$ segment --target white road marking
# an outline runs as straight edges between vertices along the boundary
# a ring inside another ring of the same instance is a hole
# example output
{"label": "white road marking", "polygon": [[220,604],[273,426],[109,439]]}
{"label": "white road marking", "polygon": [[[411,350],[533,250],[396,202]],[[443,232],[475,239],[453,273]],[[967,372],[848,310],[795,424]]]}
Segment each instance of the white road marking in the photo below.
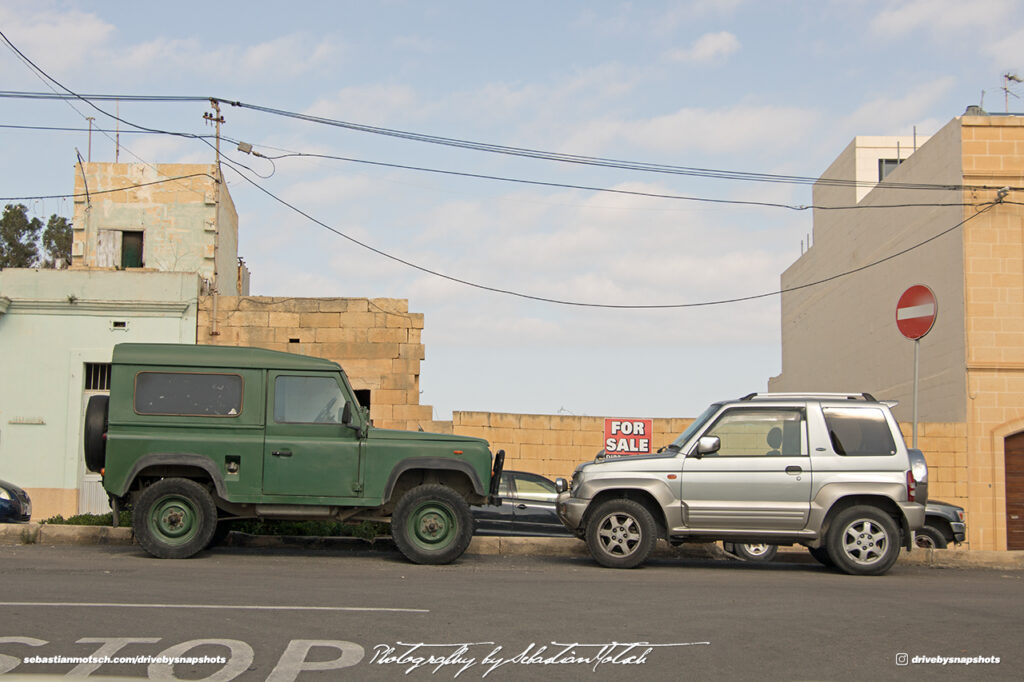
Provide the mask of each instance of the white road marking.
{"label": "white road marking", "polygon": [[370,612],[425,613],[430,611],[426,609],[375,607],[290,606],[260,605],[163,604],[129,603],[96,603],[74,602],[0,602],[0,607],[43,607],[47,606],[60,607],[119,608],[191,609],[238,610],[299,611],[337,611]]}

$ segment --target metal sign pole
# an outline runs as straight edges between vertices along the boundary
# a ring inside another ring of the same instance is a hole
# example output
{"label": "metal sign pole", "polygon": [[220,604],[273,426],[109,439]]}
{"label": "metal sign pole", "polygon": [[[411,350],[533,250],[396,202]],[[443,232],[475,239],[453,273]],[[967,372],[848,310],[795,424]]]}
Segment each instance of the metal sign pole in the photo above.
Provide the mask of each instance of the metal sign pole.
{"label": "metal sign pole", "polygon": [[913,421],[912,446],[915,450],[918,446],[918,401],[919,379],[919,351],[920,339],[914,339],[914,365],[913,388]]}

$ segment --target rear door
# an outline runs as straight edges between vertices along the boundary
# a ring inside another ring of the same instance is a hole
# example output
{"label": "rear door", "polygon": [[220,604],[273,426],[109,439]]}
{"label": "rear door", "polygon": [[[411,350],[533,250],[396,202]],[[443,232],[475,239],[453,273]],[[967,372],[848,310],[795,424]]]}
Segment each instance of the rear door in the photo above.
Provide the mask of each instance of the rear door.
{"label": "rear door", "polygon": [[[356,497],[360,479],[360,457],[361,443],[355,429],[342,425],[341,418],[348,394],[338,375],[330,373],[271,371],[268,379],[266,429],[264,452],[263,490],[264,494],[310,497]],[[352,405],[353,414],[358,414],[358,405]]]}

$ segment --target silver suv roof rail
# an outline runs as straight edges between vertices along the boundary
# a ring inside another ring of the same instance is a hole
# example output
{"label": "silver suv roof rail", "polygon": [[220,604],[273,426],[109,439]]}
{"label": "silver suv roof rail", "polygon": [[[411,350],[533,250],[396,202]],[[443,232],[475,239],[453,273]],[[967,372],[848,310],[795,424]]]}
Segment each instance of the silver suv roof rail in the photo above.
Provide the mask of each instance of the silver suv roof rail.
{"label": "silver suv roof rail", "polygon": [[870,393],[829,393],[825,392],[819,393],[801,393],[797,392],[783,393],[784,392],[775,393],[767,392],[763,393],[755,392],[744,396],[739,399],[743,401],[756,400],[815,399],[842,400],[862,400],[872,402],[878,402]]}

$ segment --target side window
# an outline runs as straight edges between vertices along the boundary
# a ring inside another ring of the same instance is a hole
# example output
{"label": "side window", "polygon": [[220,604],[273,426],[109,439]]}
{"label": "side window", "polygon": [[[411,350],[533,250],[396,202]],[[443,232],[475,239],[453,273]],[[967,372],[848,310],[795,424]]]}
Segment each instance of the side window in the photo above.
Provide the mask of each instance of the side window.
{"label": "side window", "polygon": [[862,408],[827,407],[822,409],[833,449],[838,455],[861,456],[884,456],[896,454],[896,445],[884,413],[880,408]]}
{"label": "side window", "polygon": [[756,408],[739,408],[726,411],[703,435],[716,436],[721,440],[721,446],[717,456],[807,456],[804,413],[802,409]]}
{"label": "side window", "polygon": [[136,375],[135,385],[134,408],[137,414],[196,416],[237,417],[242,411],[243,380],[241,376],[228,374],[151,372],[141,372]]}
{"label": "side window", "polygon": [[530,477],[521,477],[516,480],[516,485],[519,498],[538,501],[554,501],[557,497],[557,493],[553,485],[548,481],[542,479]]}
{"label": "side window", "polygon": [[280,423],[341,423],[341,413],[346,401],[335,377],[299,376],[279,376],[275,379],[274,396],[274,421]]}

